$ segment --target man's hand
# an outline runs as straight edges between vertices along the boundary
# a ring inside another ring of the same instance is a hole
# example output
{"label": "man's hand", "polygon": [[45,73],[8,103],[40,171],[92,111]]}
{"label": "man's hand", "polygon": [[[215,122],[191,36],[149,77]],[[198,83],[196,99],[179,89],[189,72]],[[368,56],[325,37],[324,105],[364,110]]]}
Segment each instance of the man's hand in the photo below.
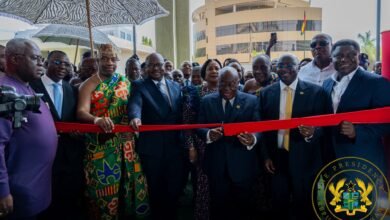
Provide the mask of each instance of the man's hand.
{"label": "man's hand", "polygon": [[192,145],[189,149],[189,159],[191,163],[195,163],[197,160],[197,151]]}
{"label": "man's hand", "polygon": [[275,170],[275,168],[271,159],[266,159],[265,162],[265,167],[266,171],[272,174],[274,174]]}
{"label": "man's hand", "polygon": [[340,133],[347,136],[347,137],[352,139],[356,137],[355,129],[353,124],[352,123],[347,121],[343,121],[340,126]]}
{"label": "man's hand", "polygon": [[98,118],[95,122],[95,124],[99,126],[101,128],[102,128],[105,133],[110,133],[112,132],[114,128],[114,124],[110,118],[108,117],[100,117],[102,118]]}
{"label": "man's hand", "polygon": [[133,129],[138,131],[139,130],[139,126],[143,124],[142,123],[140,119],[138,118],[133,118],[135,119],[131,120],[130,125],[131,125]]}
{"label": "man's hand", "polygon": [[252,146],[254,143],[254,138],[253,134],[246,132],[245,133],[241,133],[238,135],[237,136],[241,144],[245,145],[246,146]]}
{"label": "man's hand", "polygon": [[217,127],[219,128],[210,129],[209,132],[209,136],[211,141],[213,142],[219,140],[223,135],[223,128],[221,127]]}
{"label": "man's hand", "polygon": [[8,214],[13,212],[13,198],[11,194],[9,194],[9,195],[5,197],[0,199],[0,218],[4,216],[8,215]]}
{"label": "man's hand", "polygon": [[299,131],[301,135],[305,138],[309,138],[313,136],[314,135],[315,127],[313,126],[309,126],[301,125],[299,126],[298,127]]}

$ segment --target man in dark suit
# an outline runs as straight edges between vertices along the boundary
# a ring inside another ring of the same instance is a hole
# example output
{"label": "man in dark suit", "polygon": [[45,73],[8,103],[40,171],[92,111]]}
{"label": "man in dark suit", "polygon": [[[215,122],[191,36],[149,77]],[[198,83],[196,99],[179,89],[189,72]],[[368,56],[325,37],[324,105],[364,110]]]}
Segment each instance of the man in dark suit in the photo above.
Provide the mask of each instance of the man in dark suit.
{"label": "man in dark suit", "polygon": [[[84,146],[81,141],[74,137],[76,135],[63,134],[59,134],[58,147],[53,167],[53,198],[52,203],[47,212],[47,219],[77,219],[81,212],[82,187],[83,179],[82,155]],[[71,122],[75,122],[77,99],[77,94],[67,81],[62,80],[68,73],[69,68],[71,65],[67,56],[63,51],[53,51],[49,53],[45,66],[47,70],[45,74],[38,80],[34,81],[31,85],[35,92],[44,94],[42,99],[48,106],[54,121]]]}
{"label": "man in dark suit", "polygon": [[[352,40],[340,40],[333,45],[332,50],[332,57],[337,73],[325,82],[323,86],[327,93],[331,96],[332,102],[333,112],[338,113],[378,108],[386,106],[390,106],[390,96],[387,94],[390,90],[390,84],[385,78],[368,72],[359,67],[359,55],[360,49],[358,43]],[[331,138],[336,158],[348,156],[360,157],[368,160],[372,162],[385,172],[385,159],[384,146],[382,142],[382,136],[389,132],[389,125],[379,124],[372,125],[364,124],[355,125],[347,121],[343,121],[339,126],[331,127]]]}
{"label": "man in dark suit", "polygon": [[[180,142],[180,132],[176,131],[160,131],[156,132],[140,132],[138,140],[136,144],[136,149],[140,157],[143,169],[146,175],[149,190],[152,215],[153,219],[177,219],[176,215],[177,201],[181,190],[183,170],[183,148]],[[181,123],[181,99],[180,86],[176,83],[165,79],[163,67],[164,62],[163,58],[160,54],[154,53],[146,57],[146,72],[149,78],[142,80],[134,81],[132,85],[133,89],[128,105],[129,117],[132,127],[137,130],[141,124],[177,124]]]}
{"label": "man in dark suit", "polygon": [[[204,168],[209,179],[211,198],[211,219],[248,219],[253,211],[253,204],[252,189],[258,170],[256,152],[254,148],[259,138],[259,134],[242,133],[234,137],[224,137],[222,127],[211,129],[199,129],[198,132],[200,137],[208,144],[205,151]],[[208,95],[202,99],[198,119],[198,123],[227,123],[256,121],[260,120],[257,100],[255,96],[243,93],[238,91],[239,82],[240,80],[237,71],[231,67],[225,67],[219,71],[219,92]]]}
{"label": "man in dark suit", "polygon": [[[310,199],[312,182],[321,165],[321,155],[322,129],[308,126],[299,126],[299,128],[288,130],[281,130],[268,132],[264,132],[262,141],[261,156],[264,161],[265,167],[268,172],[272,174],[272,200],[275,219],[288,219],[294,216],[298,219],[311,219],[311,206]],[[277,63],[277,71],[280,81],[262,90],[260,94],[260,107],[262,120],[271,120],[286,119],[324,114],[326,111],[326,103],[328,99],[325,92],[321,87],[298,79],[297,77],[298,59],[293,55],[286,54],[280,57]],[[288,210],[291,195],[293,203],[293,213]]]}

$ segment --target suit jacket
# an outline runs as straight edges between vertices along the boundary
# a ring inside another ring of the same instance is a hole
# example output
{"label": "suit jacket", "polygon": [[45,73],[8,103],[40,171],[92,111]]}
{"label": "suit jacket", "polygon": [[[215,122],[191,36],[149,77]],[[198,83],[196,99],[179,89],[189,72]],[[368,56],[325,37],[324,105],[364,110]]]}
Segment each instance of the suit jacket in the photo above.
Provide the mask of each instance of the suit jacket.
{"label": "suit jacket", "polygon": [[[169,93],[172,106],[167,103],[158,88],[150,78],[143,80],[137,80],[132,83],[132,90],[128,105],[128,109],[129,119],[140,118],[143,125],[154,124],[180,124],[182,116],[181,108],[182,102],[181,97],[180,86],[175,82],[169,80],[165,80]],[[183,152],[183,150],[180,144],[180,132],[176,131],[159,131],[157,132],[141,132],[136,145],[137,152],[141,155],[161,158],[165,158],[177,155]]]}
{"label": "suit jacket", "polygon": [[[384,171],[385,165],[385,159],[384,146],[382,142],[382,136],[387,133],[389,133],[389,125],[379,124],[373,125],[363,124],[355,125],[356,138],[353,140],[341,134],[338,126],[331,128],[331,138],[335,153],[336,158],[348,156],[362,157],[372,162]],[[390,83],[384,78],[375,74],[373,74],[358,68],[355,74],[342,96],[336,113],[372,109],[386,106],[390,106],[390,95],[387,94],[390,92]],[[335,82],[331,79],[329,79],[324,82],[323,86],[326,92],[331,95]]]}
{"label": "suit jacket", "polygon": [[[71,175],[82,172],[78,170],[82,168],[82,159],[84,150],[84,146],[82,141],[73,138],[68,134],[59,134],[58,147],[54,164],[53,169],[53,175],[65,175],[64,173]],[[51,99],[41,79],[38,79],[30,84],[36,93],[42,93],[43,95],[42,100],[47,104],[49,108],[54,121],[59,122],[75,122],[76,120],[77,96],[77,92],[68,82],[64,81],[62,83],[63,93],[63,97],[62,114],[60,118],[52,100]],[[82,183],[82,179],[76,180]],[[78,178],[82,178],[79,174]]]}
{"label": "suit jacket", "polygon": [[[223,137],[217,141],[208,144],[205,151],[204,168],[207,174],[212,178],[224,178],[227,172],[233,182],[238,182],[249,181],[256,177],[258,169],[256,152],[255,147],[249,151],[246,146],[245,146],[240,143],[237,137]],[[243,122],[256,121],[260,120],[257,98],[255,96],[243,93],[238,91],[234,101],[233,108],[229,118],[224,121],[224,113],[222,105],[222,96],[218,93],[214,93],[207,95],[202,99],[198,119],[198,123],[219,123],[223,121],[227,123]],[[197,131],[200,137],[206,142],[208,129],[198,129]],[[260,135],[256,134],[258,142],[260,140]]]}
{"label": "suit jacket", "polygon": [[[321,149],[323,141],[322,135],[323,133],[321,128],[316,128],[313,137],[308,143],[299,132],[298,128],[290,130],[289,160],[288,169],[292,176],[299,181],[303,178],[314,176],[322,164]],[[297,85],[293,102],[292,113],[292,118],[311,116],[327,113],[327,103],[329,100],[324,90],[320,87],[311,83],[303,81],[298,79]],[[280,111],[280,83],[275,83],[260,92],[260,114],[263,120],[278,120]],[[272,159],[277,169],[281,161],[277,161],[277,152],[278,146],[277,139],[278,131],[271,131],[269,132],[264,132],[262,141],[261,156],[264,159]]]}

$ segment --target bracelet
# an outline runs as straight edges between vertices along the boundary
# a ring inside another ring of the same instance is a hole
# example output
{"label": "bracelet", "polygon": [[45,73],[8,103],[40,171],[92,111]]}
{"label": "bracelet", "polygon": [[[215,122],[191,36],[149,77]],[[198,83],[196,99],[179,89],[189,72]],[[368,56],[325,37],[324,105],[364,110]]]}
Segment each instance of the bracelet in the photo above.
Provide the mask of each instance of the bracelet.
{"label": "bracelet", "polygon": [[93,123],[96,124],[98,120],[103,119],[100,117],[95,117]]}

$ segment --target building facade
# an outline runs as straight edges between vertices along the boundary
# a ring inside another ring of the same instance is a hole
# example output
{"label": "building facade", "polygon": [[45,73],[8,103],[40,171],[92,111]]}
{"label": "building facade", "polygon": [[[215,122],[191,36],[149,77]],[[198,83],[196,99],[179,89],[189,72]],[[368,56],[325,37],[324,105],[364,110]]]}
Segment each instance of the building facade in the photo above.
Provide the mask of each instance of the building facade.
{"label": "building facade", "polygon": [[[300,59],[307,57],[311,57],[310,46],[310,41],[313,36],[321,32],[322,28],[322,12],[321,8],[312,8],[307,1],[297,0],[205,0],[205,5],[195,10],[192,14],[192,19],[194,23],[194,52],[193,57],[197,62],[202,63],[208,58],[216,58],[222,61],[229,57],[236,58],[245,65],[251,62],[252,58],[258,54],[265,53],[272,32],[277,33],[277,44],[271,49],[271,59],[279,57],[282,53],[293,53]],[[303,21],[306,16],[306,26],[305,31],[301,33]]]}

